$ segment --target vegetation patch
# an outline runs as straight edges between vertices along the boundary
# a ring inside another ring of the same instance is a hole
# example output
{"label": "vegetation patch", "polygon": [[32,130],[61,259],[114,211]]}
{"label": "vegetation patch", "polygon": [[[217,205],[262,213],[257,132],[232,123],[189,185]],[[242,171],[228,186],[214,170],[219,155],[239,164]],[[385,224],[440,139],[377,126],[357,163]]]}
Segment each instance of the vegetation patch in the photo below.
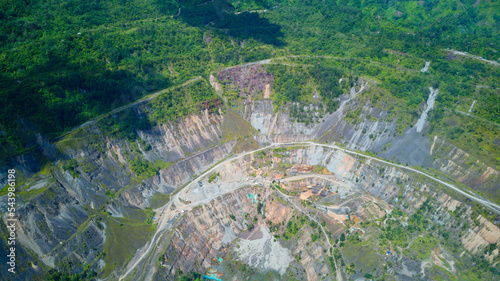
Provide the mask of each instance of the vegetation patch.
{"label": "vegetation patch", "polygon": [[191,114],[199,114],[200,110],[207,110],[212,113],[218,113],[218,109],[222,105],[222,101],[213,88],[204,80],[199,80],[188,85],[169,90],[159,96],[151,102],[153,113],[151,117],[155,122],[160,123],[176,122],[180,119]]}
{"label": "vegetation patch", "polygon": [[[315,64],[311,67],[307,66],[289,66],[276,64],[267,66],[267,70],[274,75],[273,91],[274,101],[274,107],[276,111],[288,102],[297,104],[291,107],[291,116],[299,122],[309,122],[314,121],[313,115],[317,117],[322,116],[324,112],[332,112],[336,110],[339,104],[338,98],[344,91],[338,81],[342,76],[342,71],[338,68],[322,65],[324,64]],[[317,115],[315,112],[307,112],[305,109],[310,103],[320,107]],[[325,107],[320,103],[321,100]]]}
{"label": "vegetation patch", "polygon": [[62,167],[64,171],[69,171],[71,175],[73,178],[77,178],[80,177],[80,173],[77,169],[79,165],[76,159],[72,159],[68,161],[67,161],[65,165],[64,163]]}
{"label": "vegetation patch", "polygon": [[154,226],[143,221],[139,221],[127,218],[114,218],[109,216],[105,216],[106,230],[106,237],[107,237],[103,252],[106,265],[103,271],[103,276],[105,277],[109,275],[115,268],[123,266],[124,263],[130,260],[138,248],[142,247],[151,237],[155,229]]}
{"label": "vegetation patch", "polygon": [[147,179],[157,174],[158,171],[167,168],[174,163],[167,163],[162,160],[157,160],[152,164],[148,161],[139,157],[137,157],[129,160],[129,166],[131,171],[135,173],[138,179],[143,180]]}
{"label": "vegetation patch", "polygon": [[248,151],[254,150],[259,148],[259,145],[252,135],[248,137],[242,138],[239,139],[233,148],[233,152],[236,154],[243,152]]}
{"label": "vegetation patch", "polygon": [[213,174],[209,177],[208,182],[210,183],[217,180],[219,176],[219,173],[218,172]]}
{"label": "vegetation patch", "polygon": [[170,194],[156,193],[155,193],[152,198],[150,204],[151,209],[155,209],[161,207],[167,203],[170,199]]}
{"label": "vegetation patch", "polygon": [[382,267],[383,259],[382,255],[377,253],[370,244],[373,244],[369,241],[361,242],[353,242],[348,239],[346,244],[341,250],[346,260],[349,264],[354,263],[353,271],[355,269],[360,272],[368,272],[374,274],[378,269]]}
{"label": "vegetation patch", "polygon": [[430,255],[434,248],[438,246],[438,242],[439,242],[435,237],[431,236],[422,236],[424,237],[420,237],[416,238],[410,246],[409,250],[411,254],[416,255],[416,257],[422,260],[427,259]]}
{"label": "vegetation patch", "polygon": [[253,128],[249,122],[245,120],[235,112],[231,109],[226,109],[226,113],[224,115],[224,121],[222,125],[222,137],[223,141],[227,141],[237,139],[239,140],[248,138],[253,136],[259,134],[259,132]]}

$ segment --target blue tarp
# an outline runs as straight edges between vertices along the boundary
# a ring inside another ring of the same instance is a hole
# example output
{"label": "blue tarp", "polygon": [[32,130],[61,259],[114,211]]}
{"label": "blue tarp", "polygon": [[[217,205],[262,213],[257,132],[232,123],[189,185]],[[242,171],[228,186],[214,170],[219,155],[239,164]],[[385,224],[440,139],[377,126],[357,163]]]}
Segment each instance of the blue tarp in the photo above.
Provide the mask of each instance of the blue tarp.
{"label": "blue tarp", "polygon": [[253,204],[259,201],[257,199],[258,195],[257,194],[253,195],[255,194],[249,193],[248,196],[248,198],[252,200],[252,204]]}
{"label": "blue tarp", "polygon": [[207,275],[203,276],[203,279],[206,280],[206,279],[211,280],[222,281],[222,279],[219,279],[215,277],[211,276],[208,276]]}
{"label": "blue tarp", "polygon": [[407,185],[406,189],[403,196],[406,196],[406,194],[409,189],[409,185]]}

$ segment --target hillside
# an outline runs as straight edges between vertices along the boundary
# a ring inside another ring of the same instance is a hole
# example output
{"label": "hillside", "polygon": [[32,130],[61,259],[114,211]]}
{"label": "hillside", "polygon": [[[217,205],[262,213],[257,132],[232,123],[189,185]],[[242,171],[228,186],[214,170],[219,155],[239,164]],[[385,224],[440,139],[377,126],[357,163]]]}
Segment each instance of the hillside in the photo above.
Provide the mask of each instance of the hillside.
{"label": "hillside", "polygon": [[[159,1],[36,1],[31,2],[2,1],[1,29],[0,66],[2,73],[0,91],[2,106],[2,144],[4,157],[33,145],[33,132],[41,132],[44,137],[50,139],[91,118],[173,84],[178,84],[221,67],[285,55],[325,55],[387,62],[389,53],[411,57],[402,66],[414,65],[423,60],[432,60],[432,70],[450,74],[462,73],[468,85],[475,83],[482,85],[484,77],[469,72],[475,70],[482,73],[483,64],[472,61],[450,66],[441,49],[449,48],[464,51],[493,60],[497,60],[499,9],[495,1],[466,2],[458,4],[454,1],[393,2],[389,3],[349,1],[345,3],[314,1],[305,6],[291,1],[256,1],[252,2],[194,1],[163,2]],[[487,120],[498,122],[498,116],[489,109],[478,109]],[[497,101],[497,93],[488,93],[490,102]],[[413,99],[410,103],[417,104],[423,99]],[[393,63],[401,58],[392,58]],[[485,75],[491,79],[496,75]]]}
{"label": "hillside", "polygon": [[[16,169],[17,275],[8,273],[5,255],[1,257],[1,280],[199,280],[205,278],[224,280],[497,280],[500,276],[500,54],[500,7],[497,1],[241,1],[73,0],[0,2],[0,210],[9,207],[8,170]],[[9,230],[0,224],[0,245],[7,253]]]}

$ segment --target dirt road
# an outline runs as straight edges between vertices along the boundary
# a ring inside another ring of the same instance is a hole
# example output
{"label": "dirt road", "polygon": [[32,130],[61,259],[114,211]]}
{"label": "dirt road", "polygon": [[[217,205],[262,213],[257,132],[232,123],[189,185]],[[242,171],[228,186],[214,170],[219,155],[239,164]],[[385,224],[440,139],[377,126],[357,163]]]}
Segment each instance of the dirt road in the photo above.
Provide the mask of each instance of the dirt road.
{"label": "dirt road", "polygon": [[449,51],[453,53],[454,54],[460,55],[475,59],[491,64],[497,67],[500,67],[500,63],[496,61],[493,61],[485,59],[479,56],[473,55],[466,52],[463,52],[454,50],[450,50],[446,49],[446,51]]}
{"label": "dirt road", "polygon": [[203,79],[200,75],[189,80],[182,84],[170,87],[151,94],[136,101],[127,105],[117,108],[107,113],[101,115],[78,126],[74,128],[70,131],[52,140],[52,142],[56,142],[66,136],[80,129],[96,123],[98,121],[103,118],[120,112],[124,110],[128,109],[141,103],[151,101],[159,95],[166,92],[166,91],[174,89],[185,86],[201,79]]}
{"label": "dirt road", "polygon": [[352,187],[351,185],[339,178],[335,180],[334,176],[330,175],[318,174],[306,174],[302,175],[299,175],[288,177],[280,180],[284,182],[296,181],[308,178],[320,178],[331,182],[341,186],[344,187],[348,188]]}
{"label": "dirt road", "polygon": [[[396,167],[422,175],[441,184],[450,189],[470,199],[475,201],[498,214],[500,214],[500,206],[485,199],[477,197],[468,191],[465,191],[453,185],[436,178],[426,173],[413,168],[393,163],[337,146],[338,145],[321,144],[309,141],[309,142],[273,143],[271,145],[233,156],[219,163],[188,183],[181,191],[175,194],[167,204],[155,210],[161,214],[158,224],[157,230],[153,236],[146,250],[138,257],[134,257],[131,261],[127,271],[118,279],[121,280],[131,273],[140,262],[148,255],[158,239],[169,231],[168,222],[173,220],[180,214],[202,204],[206,203],[216,198],[206,198],[202,200],[185,204],[180,200],[181,196],[185,196],[192,188],[197,186],[197,182],[204,178],[226,163],[231,162],[259,151],[280,147],[299,145],[306,146],[319,146],[342,151],[349,154],[359,156],[392,166]],[[216,197],[229,193],[240,187],[236,187],[228,190],[223,194],[218,194]],[[287,198],[287,196],[278,190],[279,194]],[[301,209],[290,200],[295,208]],[[263,184],[265,183],[262,179],[259,183]],[[325,237],[326,233],[321,226]],[[249,183],[242,183],[243,186]],[[328,243],[331,247],[329,240],[327,239]],[[311,217],[312,220],[317,221]]]}
{"label": "dirt road", "polygon": [[310,215],[299,207],[291,200],[289,196],[283,193],[277,188],[273,184],[269,185],[272,186],[280,196],[291,204],[293,208],[294,208],[298,211],[306,216],[311,220],[317,223],[317,224],[321,229],[324,236],[329,246],[329,255],[333,257],[334,262],[336,271],[336,279],[339,281],[343,281],[342,275],[337,265],[335,257],[332,254],[333,250],[333,246],[330,242],[329,238],[324,228],[318,220]]}

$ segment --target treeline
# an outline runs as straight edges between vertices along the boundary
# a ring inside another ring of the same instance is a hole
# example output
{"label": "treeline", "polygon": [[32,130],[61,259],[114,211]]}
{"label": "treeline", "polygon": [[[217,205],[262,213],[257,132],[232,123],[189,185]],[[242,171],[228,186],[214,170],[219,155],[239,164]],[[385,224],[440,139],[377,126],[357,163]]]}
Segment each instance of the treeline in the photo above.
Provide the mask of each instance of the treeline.
{"label": "treeline", "polygon": [[319,92],[321,96],[326,107],[326,111],[330,113],[334,112],[338,108],[339,102],[337,99],[342,93],[342,90],[340,85],[339,80],[343,76],[343,72],[339,69],[330,67],[326,67],[320,64],[316,64],[310,71],[312,76],[316,82],[319,86]]}
{"label": "treeline", "polygon": [[[58,5],[53,5],[48,1],[31,2],[5,1],[1,3],[0,16],[0,52],[7,55],[0,56],[1,77],[0,82],[0,114],[1,126],[0,143],[11,146],[10,153],[23,148],[32,136],[21,136],[26,124],[21,124],[22,120],[29,122],[46,137],[51,138],[59,135],[75,126],[112,109],[138,99],[144,95],[185,81],[197,75],[207,74],[211,59],[218,65],[232,65],[247,61],[270,57],[269,48],[260,48],[257,41],[250,38],[262,31],[262,18],[257,15],[241,14],[236,22],[230,6],[213,3],[197,7],[203,1],[182,3],[183,13],[171,19],[170,11],[158,9],[166,1],[107,1],[63,1]],[[186,20],[197,17],[189,11],[189,5],[205,11],[201,16],[199,26]],[[204,26],[207,20],[216,20],[217,27],[211,29]],[[240,39],[233,36],[248,38],[251,42],[240,47]],[[226,33],[227,28],[231,29],[235,44]],[[277,30],[273,30],[265,36],[273,36]],[[214,9],[219,9],[217,13],[207,13]],[[209,15],[218,18],[205,18]]]}
{"label": "treeline", "polygon": [[[338,79],[342,78],[343,73],[340,69],[316,63],[312,66],[300,66],[292,67],[284,65],[271,65],[267,66],[268,72],[272,73],[274,77],[273,87],[274,95],[274,107],[278,109],[287,102],[308,104],[312,103],[316,104],[321,100],[325,106],[325,111],[330,113],[336,110],[339,104],[338,98],[343,92]],[[313,94],[316,90],[322,97],[314,97]]]}
{"label": "treeline", "polygon": [[215,92],[213,88],[204,80],[199,80],[189,85],[170,90],[166,93],[159,96],[151,102],[152,105],[153,113],[150,118],[154,121],[159,123],[174,122],[181,118],[193,113],[197,113],[201,111],[207,110],[212,113],[217,113],[219,108],[222,106],[222,100]]}
{"label": "treeline", "polygon": [[[456,71],[454,64],[435,63],[442,60],[442,48],[454,48],[490,58],[496,58],[494,47],[500,44],[498,33],[500,14],[492,2],[481,2],[475,8],[470,2],[459,6],[453,1],[425,1],[420,5],[410,2],[387,3],[381,0],[361,1],[308,1],[306,5],[293,1],[192,1],[125,0],[107,1],[97,0],[59,1],[56,6],[50,1],[20,1],[8,0],[0,3],[0,114],[0,143],[14,147],[8,151],[17,151],[29,143],[29,137],[21,136],[27,121],[47,137],[54,137],[91,118],[139,98],[145,94],[183,82],[197,75],[205,75],[220,67],[290,54],[304,54],[346,56],[383,61],[388,60],[387,49],[411,54],[433,61],[432,67],[453,74],[458,73],[464,80],[485,67],[480,63],[471,63]],[[315,78],[322,87],[321,94],[330,111],[336,109],[335,97],[339,94],[327,72],[318,71]],[[397,95],[408,97],[411,107],[422,101],[424,94],[412,95],[406,81],[387,80]],[[285,100],[295,100],[302,98],[304,89],[292,84]],[[490,119],[495,117],[489,113],[481,114]]]}

